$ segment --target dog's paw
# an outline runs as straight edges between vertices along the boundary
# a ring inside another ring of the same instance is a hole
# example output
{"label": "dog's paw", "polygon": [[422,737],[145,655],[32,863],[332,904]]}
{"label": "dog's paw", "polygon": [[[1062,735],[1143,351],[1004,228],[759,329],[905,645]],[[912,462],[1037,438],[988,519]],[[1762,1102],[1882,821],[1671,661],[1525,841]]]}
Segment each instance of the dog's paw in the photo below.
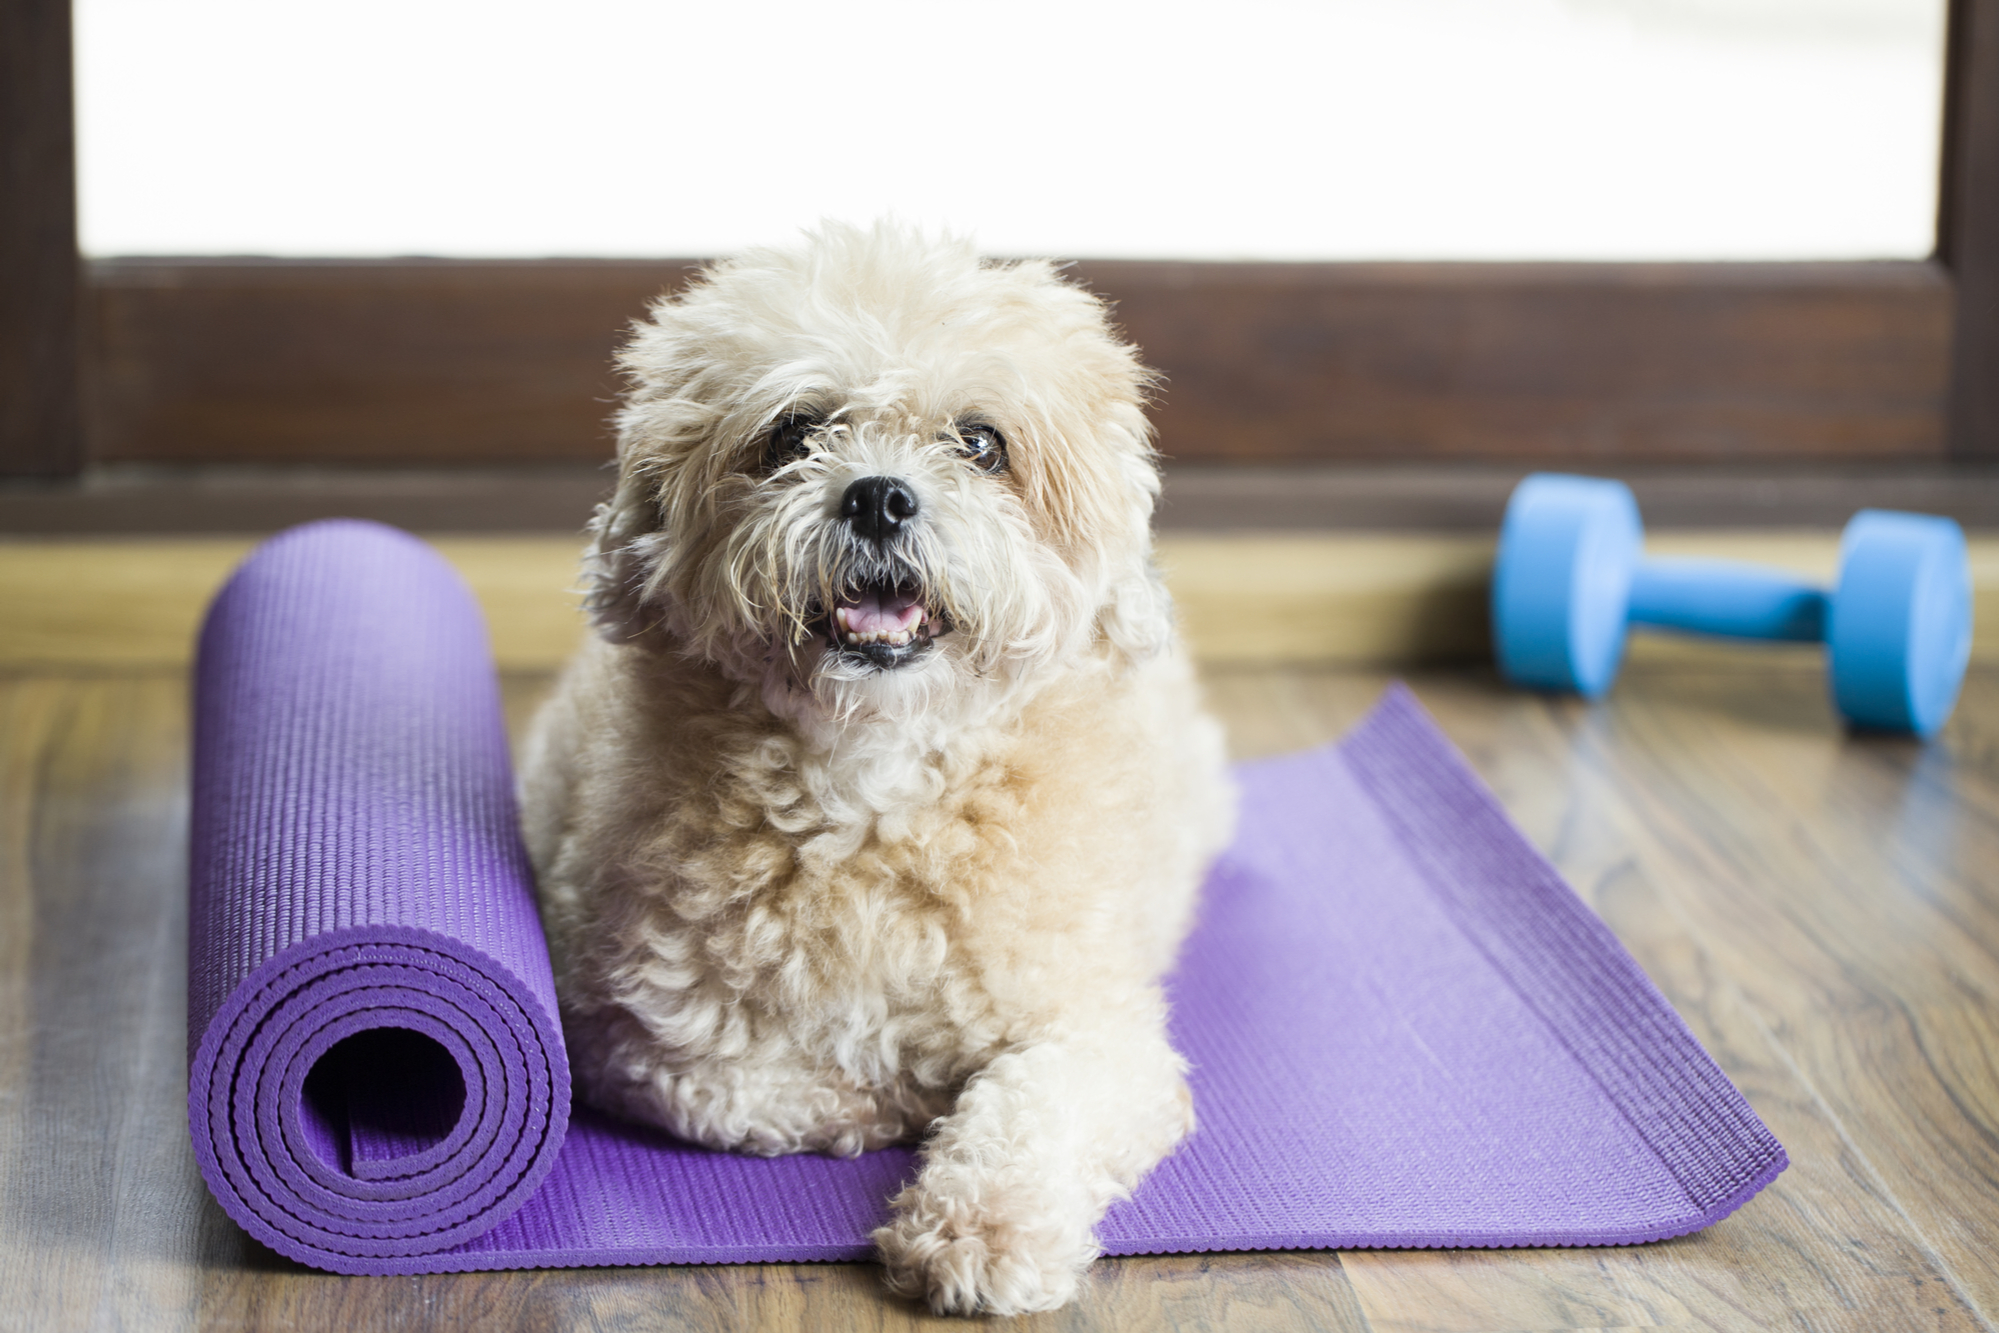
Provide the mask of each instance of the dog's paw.
{"label": "dog's paw", "polygon": [[1008,1315],[1056,1309],[1071,1300],[1077,1291],[1079,1275],[1097,1253],[1087,1228],[1080,1234],[1059,1225],[1023,1225],[994,1209],[913,1186],[896,1200],[896,1219],[873,1233],[891,1291],[926,1302],[935,1313]]}

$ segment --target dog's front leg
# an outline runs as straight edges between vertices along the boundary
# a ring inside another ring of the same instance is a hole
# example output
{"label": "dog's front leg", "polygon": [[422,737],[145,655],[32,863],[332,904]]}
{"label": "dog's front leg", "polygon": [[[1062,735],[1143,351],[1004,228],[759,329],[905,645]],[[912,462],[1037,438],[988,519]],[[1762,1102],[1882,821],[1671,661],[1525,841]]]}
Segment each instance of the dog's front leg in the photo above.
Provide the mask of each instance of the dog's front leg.
{"label": "dog's front leg", "polygon": [[999,1056],[967,1083],[952,1113],[938,1122],[925,1146],[921,1174],[893,1201],[894,1219],[874,1233],[890,1286],[901,1294],[923,1297],[938,1313],[1018,1313],[1056,1308],[1074,1296],[1079,1275],[1097,1254],[1093,1228],[1110,1203],[1123,1196],[1193,1127],[1192,1105],[1182,1078],[1183,1062],[1168,1044],[1158,1011],[1127,1022],[1107,1022],[1104,1014],[1091,1014],[1089,1028],[1028,1043]]}

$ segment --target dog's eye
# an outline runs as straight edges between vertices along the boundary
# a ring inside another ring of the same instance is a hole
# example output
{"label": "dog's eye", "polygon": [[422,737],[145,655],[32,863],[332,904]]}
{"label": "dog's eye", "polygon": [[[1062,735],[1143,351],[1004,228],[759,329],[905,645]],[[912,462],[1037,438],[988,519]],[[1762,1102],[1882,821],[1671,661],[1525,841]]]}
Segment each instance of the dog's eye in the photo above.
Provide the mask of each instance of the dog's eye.
{"label": "dog's eye", "polygon": [[1006,441],[997,429],[983,421],[959,424],[955,430],[962,456],[982,473],[995,474],[1005,470],[1008,462]]}
{"label": "dog's eye", "polygon": [[768,437],[763,461],[765,472],[772,472],[810,453],[809,436],[824,423],[824,415],[809,412],[792,414],[780,419],[772,428]]}

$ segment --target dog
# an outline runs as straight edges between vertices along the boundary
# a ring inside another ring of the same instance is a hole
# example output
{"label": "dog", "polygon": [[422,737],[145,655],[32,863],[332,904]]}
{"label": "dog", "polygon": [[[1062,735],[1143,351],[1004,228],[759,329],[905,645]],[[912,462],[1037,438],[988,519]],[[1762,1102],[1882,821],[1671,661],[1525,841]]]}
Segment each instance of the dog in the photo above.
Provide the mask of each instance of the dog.
{"label": "dog", "polygon": [[577,1087],[596,1106],[718,1150],[845,1155],[921,1141],[921,1167],[874,1238],[891,1288],[945,1313],[1018,1313],[1062,1306],[1095,1255],[1094,1224],[1193,1128],[1184,1062],[1169,1042],[1162,982],[1190,925],[1201,875],[1229,837],[1234,812],[1220,729],[1205,712],[1152,556],[1151,516],[1160,488],[1146,407],[1153,380],[1097,299],[1044,261],[983,262],[969,242],[898,227],[822,224],[796,249],[759,249],[707,268],[681,295],[655,303],[618,357],[631,386],[618,415],[618,482],[591,522],[583,570],[594,634],[562,675],[523,749],[521,799]]}

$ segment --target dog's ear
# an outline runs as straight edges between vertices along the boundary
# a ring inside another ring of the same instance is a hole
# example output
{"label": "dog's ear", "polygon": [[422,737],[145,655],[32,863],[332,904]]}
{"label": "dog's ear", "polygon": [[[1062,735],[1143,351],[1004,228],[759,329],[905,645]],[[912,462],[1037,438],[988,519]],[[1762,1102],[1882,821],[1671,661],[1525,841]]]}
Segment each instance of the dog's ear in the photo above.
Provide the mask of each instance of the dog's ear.
{"label": "dog's ear", "polygon": [[1142,568],[1113,585],[1109,597],[1099,613],[1099,627],[1106,640],[1133,662],[1143,662],[1165,651],[1172,644],[1174,632],[1174,612],[1171,597],[1158,570],[1148,558]]}
{"label": "dog's ear", "polygon": [[598,633],[613,644],[638,640],[653,628],[656,618],[647,614],[644,605],[647,579],[656,565],[663,536],[655,481],[647,467],[628,465],[622,469],[613,496],[597,506],[589,526],[583,565],[585,609]]}

